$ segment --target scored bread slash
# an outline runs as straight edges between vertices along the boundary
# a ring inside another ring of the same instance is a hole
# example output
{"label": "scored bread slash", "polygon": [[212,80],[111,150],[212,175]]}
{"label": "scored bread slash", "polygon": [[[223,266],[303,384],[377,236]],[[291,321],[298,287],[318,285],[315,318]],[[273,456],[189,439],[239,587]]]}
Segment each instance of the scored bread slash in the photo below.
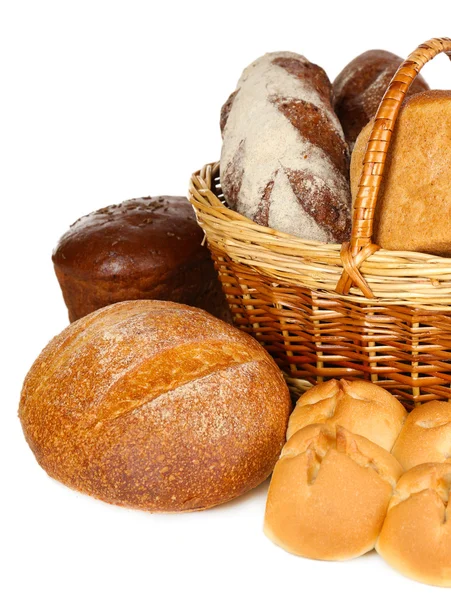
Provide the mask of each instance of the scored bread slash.
{"label": "scored bread slash", "polygon": [[407,412],[400,402],[388,391],[372,383],[360,380],[348,381],[343,379],[339,381],[333,380],[316,385],[302,395],[297,402],[296,406],[290,417],[287,433],[287,440],[297,431],[308,425],[319,423],[324,423],[332,426],[339,425],[356,434],[361,435],[390,452],[402,428],[407,415]]}
{"label": "scored bread slash", "polygon": [[373,549],[383,524],[389,502],[397,481],[402,473],[402,468],[390,453],[362,436],[349,432],[345,428],[318,424],[305,427],[294,434],[285,445],[273,472],[266,505],[264,530],[267,537],[287,551],[304,557],[323,560],[345,560],[359,556]]}
{"label": "scored bread slash", "polygon": [[223,142],[221,161],[221,183],[224,195],[230,207],[259,224],[306,239],[324,242],[342,242],[349,238],[351,227],[349,177],[349,154],[340,123],[331,106],[332,87],[324,70],[308,61],[305,57],[289,52],[274,52],[261,57],[245,69],[234,92],[224,106],[221,115]]}
{"label": "scored bread slash", "polygon": [[260,484],[270,474],[283,446],[291,402],[288,389],[280,371],[267,352],[253,338],[199,309],[175,303],[146,300],[117,303],[79,319],[51,341],[32,366],[24,382],[19,413],[25,436],[39,463],[50,476],[75,489],[110,503],[155,512],[174,512],[205,509],[231,500]]}

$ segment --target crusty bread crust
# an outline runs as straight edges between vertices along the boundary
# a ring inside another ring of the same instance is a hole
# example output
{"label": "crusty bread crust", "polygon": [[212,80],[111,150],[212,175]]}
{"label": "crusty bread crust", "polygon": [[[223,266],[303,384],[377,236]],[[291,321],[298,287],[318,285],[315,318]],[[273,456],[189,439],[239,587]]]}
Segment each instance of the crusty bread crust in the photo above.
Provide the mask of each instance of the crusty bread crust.
{"label": "crusty bread crust", "polygon": [[25,379],[19,411],[25,436],[38,461],[48,474],[71,487],[111,503],[152,511],[185,511],[206,508],[229,500],[255,487],[270,474],[283,445],[290,406],[289,393],[281,373],[266,351],[251,337],[198,309],[167,302],[149,301],[130,301],[109,306],[75,322],[49,343],[35,362]]}

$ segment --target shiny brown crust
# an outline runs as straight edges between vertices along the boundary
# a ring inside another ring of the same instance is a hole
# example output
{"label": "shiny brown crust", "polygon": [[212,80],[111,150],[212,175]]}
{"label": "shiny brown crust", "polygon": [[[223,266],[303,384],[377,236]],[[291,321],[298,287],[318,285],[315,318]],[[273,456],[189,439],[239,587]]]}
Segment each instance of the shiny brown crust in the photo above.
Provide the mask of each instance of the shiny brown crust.
{"label": "shiny brown crust", "polygon": [[152,511],[183,511],[203,509],[225,502],[255,487],[270,474],[283,445],[290,406],[288,389],[278,368],[261,346],[249,336],[198,309],[167,302],[149,301],[130,301],[106,307],[73,323],[47,345],[30,370],[24,382],[19,413],[25,436],[38,461],[49,475],[73,488],[110,503]]}
{"label": "shiny brown crust", "polygon": [[134,199],[98,210],[81,218],[62,236],[52,256],[55,270],[68,309],[71,322],[104,306],[125,300],[142,299],[157,299],[174,301],[200,307],[221,318],[228,319],[228,311],[207,246],[202,246],[203,232],[196,222],[193,209],[185,197],[158,196]]}
{"label": "shiny brown crust", "polygon": [[[360,132],[375,114],[383,95],[396,71],[403,60],[396,55],[383,50],[370,50],[360,55],[354,59],[342,70],[333,83],[334,99],[334,107],[342,125],[347,142],[352,147]],[[428,85],[420,74],[415,80],[409,90],[407,96],[429,89]]]}

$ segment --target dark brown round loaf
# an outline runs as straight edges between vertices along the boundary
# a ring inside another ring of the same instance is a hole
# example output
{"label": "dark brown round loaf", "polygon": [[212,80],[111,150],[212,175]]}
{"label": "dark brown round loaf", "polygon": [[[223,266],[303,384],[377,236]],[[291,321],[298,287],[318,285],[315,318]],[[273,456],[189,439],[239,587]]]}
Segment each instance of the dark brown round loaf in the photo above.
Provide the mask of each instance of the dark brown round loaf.
{"label": "dark brown round loaf", "polygon": [[[342,70],[333,83],[334,101],[334,108],[340,120],[347,142],[352,148],[360,132],[375,114],[385,92],[394,74],[402,62],[402,58],[392,53],[382,50],[370,50],[356,57]],[[420,74],[415,80],[409,90],[407,96],[429,89],[429,87]]]}
{"label": "dark brown round loaf", "polygon": [[266,479],[271,472],[282,448],[291,404],[288,389],[280,371],[270,356],[252,337],[198,309],[169,302],[149,301],[132,301],[112,305],[76,321],[50,342],[32,366],[24,382],[19,412],[25,436],[38,461],[48,474],[69,486],[110,503],[152,511],[184,511],[201,509],[225,502],[251,489]]}
{"label": "dark brown round loaf", "polygon": [[98,210],[77,220],[61,238],[52,256],[56,274],[60,284],[71,322],[104,306],[125,300],[142,299],[157,299],[174,301],[202,308],[225,320],[229,319],[228,308],[207,247],[202,245],[203,233],[196,221],[192,207],[185,197],[158,196],[135,199]]}

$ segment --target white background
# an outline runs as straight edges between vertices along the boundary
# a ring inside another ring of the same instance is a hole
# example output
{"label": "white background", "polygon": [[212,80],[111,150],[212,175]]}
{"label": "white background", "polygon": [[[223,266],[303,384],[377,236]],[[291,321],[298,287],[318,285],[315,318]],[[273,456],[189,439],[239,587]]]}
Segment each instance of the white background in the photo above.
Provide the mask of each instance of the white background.
{"label": "white background", "polygon": [[[220,1],[76,2],[20,1],[0,2],[0,58],[1,68],[0,153],[2,295],[2,391],[0,403],[1,477],[1,560],[0,596],[6,600],[33,598],[51,600],[125,598],[307,598],[314,597],[385,598],[449,597],[449,590],[430,588],[405,579],[387,567],[375,553],[344,563],[323,563],[296,558],[274,546],[261,533],[267,484],[227,505],[204,512],[181,515],[154,515],[113,507],[74,492],[51,480],[37,465],[22,436],[16,413],[22,381],[33,360],[50,338],[67,325],[67,316],[51,263],[51,252],[59,237],[81,214],[140,195],[185,194],[190,174],[204,164],[220,158],[219,111],[245,66],[263,53],[276,50],[295,50],[324,67],[332,79],[356,55],[370,48],[384,48],[404,56],[429,37],[451,35],[451,4],[448,0],[425,3],[318,1],[272,2]],[[423,71],[432,87],[450,88],[451,63],[440,56]]]}

